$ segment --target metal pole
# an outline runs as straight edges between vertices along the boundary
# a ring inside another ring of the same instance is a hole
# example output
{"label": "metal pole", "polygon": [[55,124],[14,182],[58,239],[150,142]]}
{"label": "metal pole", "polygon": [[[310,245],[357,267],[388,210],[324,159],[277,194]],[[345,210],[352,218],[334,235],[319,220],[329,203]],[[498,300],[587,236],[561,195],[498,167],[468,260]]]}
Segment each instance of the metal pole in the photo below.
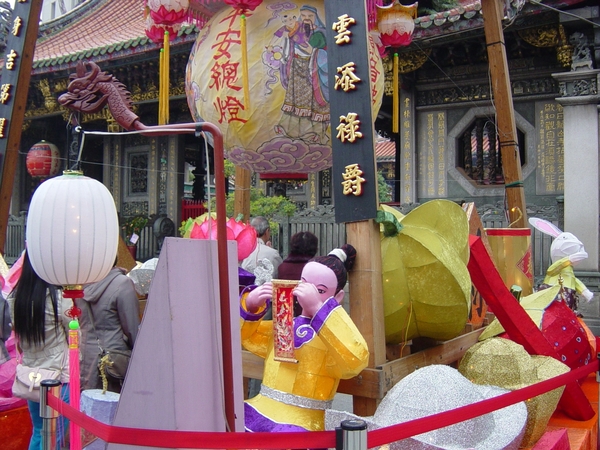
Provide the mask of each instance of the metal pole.
{"label": "metal pole", "polygon": [[338,439],[336,446],[336,450],[367,450],[367,425],[365,421],[358,419],[352,419],[350,420],[345,420],[341,422],[341,427],[336,428],[336,432]]}
{"label": "metal pole", "polygon": [[61,383],[56,380],[43,380],[40,384],[40,416],[43,420],[42,435],[41,433],[42,450],[56,450],[57,446],[57,420],[59,416],[59,413],[47,405],[47,393],[50,392],[56,397],[60,398],[60,393]]}

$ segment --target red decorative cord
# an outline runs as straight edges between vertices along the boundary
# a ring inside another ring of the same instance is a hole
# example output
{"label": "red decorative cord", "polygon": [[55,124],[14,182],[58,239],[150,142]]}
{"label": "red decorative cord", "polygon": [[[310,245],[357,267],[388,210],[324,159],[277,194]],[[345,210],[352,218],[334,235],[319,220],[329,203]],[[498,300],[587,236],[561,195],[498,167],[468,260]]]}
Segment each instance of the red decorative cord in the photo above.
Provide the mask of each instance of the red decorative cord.
{"label": "red decorative cord", "polygon": [[[335,431],[297,433],[248,433],[179,431],[146,429],[111,426],[98,421],[78,411],[52,394],[48,392],[48,405],[78,425],[106,442],[132,445],[169,448],[242,449],[281,449],[290,448],[290,441],[297,448],[335,448]],[[388,427],[368,432],[367,439],[368,449],[444,427],[488,413],[537,396],[578,380],[599,369],[598,359],[589,364],[550,379],[473,404]]]}

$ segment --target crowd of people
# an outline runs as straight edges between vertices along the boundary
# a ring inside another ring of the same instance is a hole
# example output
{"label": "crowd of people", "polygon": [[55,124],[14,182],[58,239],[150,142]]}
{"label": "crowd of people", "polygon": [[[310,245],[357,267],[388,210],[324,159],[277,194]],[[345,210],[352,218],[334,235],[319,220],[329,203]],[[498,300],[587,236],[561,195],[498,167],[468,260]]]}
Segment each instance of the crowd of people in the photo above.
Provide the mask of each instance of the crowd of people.
{"label": "crowd of people", "polygon": [[[68,336],[69,324],[72,319],[67,313],[73,305],[73,300],[64,298],[58,288],[46,282],[35,272],[25,251],[22,256],[21,272],[15,287],[6,298],[0,297],[0,311],[2,315],[0,334],[0,363],[8,361],[10,357],[4,344],[13,330],[17,345],[17,360],[19,364],[34,371],[46,370],[59,373],[58,380],[62,383],[61,396],[64,402],[69,402],[69,349]],[[133,347],[140,322],[139,301],[132,282],[121,268],[114,267],[103,280],[84,286],[84,297],[75,300],[75,306],[81,310],[79,321],[81,331],[80,346],[80,389],[98,389],[102,387],[102,377],[97,365],[105,348],[115,348],[130,351]],[[39,402],[30,398],[27,402],[33,429],[28,450],[42,450],[42,423]],[[67,421],[60,417],[57,426],[57,448],[65,448],[67,440]],[[121,381],[108,378],[108,391],[121,392]],[[14,395],[20,395],[14,388]]]}

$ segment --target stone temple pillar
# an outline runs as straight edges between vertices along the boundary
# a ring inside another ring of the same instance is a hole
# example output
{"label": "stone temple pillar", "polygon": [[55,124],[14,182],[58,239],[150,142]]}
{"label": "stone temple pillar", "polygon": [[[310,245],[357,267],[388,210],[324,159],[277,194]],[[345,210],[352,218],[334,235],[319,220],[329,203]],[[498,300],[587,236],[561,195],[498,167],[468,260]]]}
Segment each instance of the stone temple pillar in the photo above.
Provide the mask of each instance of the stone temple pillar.
{"label": "stone temple pillar", "polygon": [[598,89],[600,70],[585,69],[562,73],[552,74],[559,84],[560,97],[556,99],[563,107],[564,117],[564,231],[571,232],[582,241],[589,256],[587,260],[579,262],[575,268],[577,271],[599,272],[600,236],[599,230],[600,198],[599,115],[598,106],[600,99]]}

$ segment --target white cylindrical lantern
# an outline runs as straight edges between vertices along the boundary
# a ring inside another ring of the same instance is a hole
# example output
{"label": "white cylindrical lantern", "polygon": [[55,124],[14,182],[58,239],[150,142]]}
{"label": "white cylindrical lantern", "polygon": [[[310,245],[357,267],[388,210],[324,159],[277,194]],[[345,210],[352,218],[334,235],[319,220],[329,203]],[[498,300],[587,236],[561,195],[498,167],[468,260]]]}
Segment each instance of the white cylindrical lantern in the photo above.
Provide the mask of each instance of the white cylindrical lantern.
{"label": "white cylindrical lantern", "polygon": [[33,195],[28,213],[26,233],[27,251],[33,268],[41,278],[52,284],[62,286],[66,289],[75,289],[79,286],[103,279],[114,265],[118,246],[119,230],[118,219],[113,197],[103,184],[76,171],[66,171],[63,175],[43,182]]}

